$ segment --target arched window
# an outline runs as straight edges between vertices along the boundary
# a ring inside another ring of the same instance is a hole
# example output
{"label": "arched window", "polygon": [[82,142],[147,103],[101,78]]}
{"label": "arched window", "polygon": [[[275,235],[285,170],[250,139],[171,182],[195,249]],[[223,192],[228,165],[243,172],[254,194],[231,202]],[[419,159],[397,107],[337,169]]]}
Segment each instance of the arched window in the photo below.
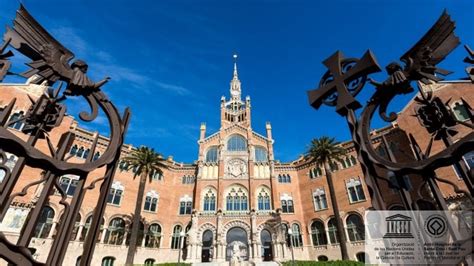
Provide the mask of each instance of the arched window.
{"label": "arched window", "polygon": [[312,179],[322,176],[322,169],[320,167],[317,167],[310,169],[309,174],[310,178]]}
{"label": "arched window", "polygon": [[206,162],[217,162],[218,160],[218,150],[217,146],[212,146],[214,147],[209,148],[206,154],[206,159],[205,157]]}
{"label": "arched window", "polygon": [[83,156],[84,151],[84,147],[80,147],[78,151],[76,152],[76,156],[82,158]]}
{"label": "arched window", "polygon": [[122,196],[124,191],[124,187],[120,182],[116,181],[114,181],[108,195],[107,202],[111,204],[119,206],[120,205]]}
{"label": "arched window", "polygon": [[[137,246],[141,246],[142,241],[143,243],[144,233],[144,226],[143,222],[139,222],[139,227],[138,231],[136,244]],[[126,240],[125,244],[128,246],[130,244],[131,232],[131,228],[133,228],[133,223],[131,223],[129,227],[130,231],[126,232]]]}
{"label": "arched window", "polygon": [[328,165],[330,165],[330,170],[334,172],[335,171],[339,170],[338,164],[336,162],[332,162]]}
{"label": "arched window", "polygon": [[25,112],[21,111],[11,115],[11,116],[8,123],[10,128],[14,128],[15,129],[20,130],[23,128],[24,124],[24,120],[22,120],[24,117],[24,113]]}
{"label": "arched window", "polygon": [[280,199],[281,200],[282,212],[285,213],[294,213],[294,203],[292,197],[286,194],[283,194]]}
{"label": "arched window", "polygon": [[82,157],[85,159],[87,159],[88,156],[90,152],[90,149],[86,149],[88,150],[84,150],[86,151],[84,152]]}
{"label": "arched window", "polygon": [[323,223],[319,221],[314,221],[311,225],[311,234],[313,245],[314,246],[327,245],[327,239],[326,234]]}
{"label": "arched window", "polygon": [[160,247],[162,231],[161,226],[158,224],[155,223],[150,225],[145,239],[145,247],[150,248],[158,248]]}
{"label": "arched window", "polygon": [[93,160],[94,161],[98,160],[100,156],[100,152],[96,152],[94,155]]}
{"label": "arched window", "polygon": [[158,201],[159,197],[158,193],[156,191],[152,190],[146,194],[144,206],[144,210],[147,211],[156,212],[157,208]]}
{"label": "arched window", "polygon": [[159,181],[163,179],[163,173],[159,171],[153,170],[153,173],[151,175],[152,180],[155,181]]}
{"label": "arched window", "polygon": [[51,230],[53,223],[53,219],[55,214],[54,210],[50,207],[49,206],[45,206],[42,210],[37,224],[35,230],[34,237],[39,238],[47,238]]}
{"label": "arched window", "polygon": [[80,264],[82,256],[78,256],[76,260],[76,262],[75,266],[80,266]]}
{"label": "arched window", "polygon": [[116,218],[112,219],[109,225],[105,239],[105,243],[113,245],[121,245],[124,239],[125,233],[125,221],[121,218]]}
{"label": "arched window", "polygon": [[350,157],[346,157],[345,159],[347,167],[348,166],[349,167],[353,165],[351,160]]}
{"label": "arched window", "polygon": [[144,263],[144,266],[153,266],[155,262],[155,260],[151,258],[147,259],[146,259]]}
{"label": "arched window", "polygon": [[263,147],[260,146],[256,146],[255,149],[255,161],[258,162],[267,162],[268,160],[267,150]]}
{"label": "arched window", "polygon": [[128,169],[128,162],[123,160],[121,162],[120,160],[119,167],[120,171],[127,171]]}
{"label": "arched window", "polygon": [[[80,240],[83,241],[86,239],[88,232],[92,222],[93,217],[91,214],[86,220],[81,235]],[[98,236],[97,241],[99,241],[103,232],[103,229],[105,221],[103,217],[101,220],[100,227],[100,232]]]}
{"label": "arched window", "polygon": [[248,198],[246,190],[240,187],[235,187],[231,188],[226,198],[227,202],[226,203],[226,210],[231,211],[246,211],[248,208]]}
{"label": "arched window", "polygon": [[366,200],[364,192],[362,186],[362,184],[359,178],[355,179],[356,178],[351,178],[346,182],[346,186],[348,193],[349,199],[351,203],[362,201]]}
{"label": "arched window", "polygon": [[203,201],[203,211],[215,211],[216,209],[216,192],[211,189],[209,189],[204,196]]}
{"label": "arched window", "polygon": [[360,252],[356,254],[357,261],[364,263],[366,262],[366,253],[362,252]]}
{"label": "arched window", "polygon": [[271,209],[270,204],[270,195],[268,190],[264,188],[262,188],[258,194],[257,198],[258,204],[258,210],[269,210]]}
{"label": "arched window", "polygon": [[453,105],[452,109],[457,120],[464,121],[470,119],[469,113],[465,105],[461,102],[457,102]]}
{"label": "arched window", "polygon": [[352,165],[356,165],[357,163],[357,161],[355,157],[351,155],[350,157],[351,163]]}
{"label": "arched window", "polygon": [[247,150],[247,144],[245,139],[240,135],[234,135],[230,137],[227,143],[227,150],[230,151],[243,151]]}
{"label": "arched window", "polygon": [[324,188],[317,188],[313,193],[313,201],[316,212],[317,211],[325,209],[328,209],[326,196]]}
{"label": "arched window", "polygon": [[109,257],[105,257],[102,259],[102,263],[101,266],[114,266],[115,258],[113,257],[107,256]]}
{"label": "arched window", "polygon": [[357,215],[356,214],[352,214],[347,217],[346,221],[347,227],[347,231],[349,238],[350,242],[357,241],[361,241],[365,239],[365,234],[364,225],[361,218]]}
{"label": "arched window", "polygon": [[336,220],[334,217],[330,219],[328,223],[328,229],[329,239],[331,244],[336,244],[340,242],[339,239],[339,237],[337,233]]}
{"label": "arched window", "polygon": [[195,181],[195,177],[190,175],[186,175],[182,177],[182,184],[193,184]]}
{"label": "arched window", "polygon": [[73,230],[71,234],[71,236],[70,240],[73,241],[76,239],[77,235],[80,225],[81,218],[80,214],[78,214],[76,220]]}
{"label": "arched window", "polygon": [[292,226],[292,235],[293,247],[301,247],[303,244],[301,232],[300,227],[298,224],[294,223]]}
{"label": "arched window", "polygon": [[291,238],[288,231],[289,227],[289,225],[285,223],[282,223],[282,226],[283,232],[286,237],[286,239],[285,237],[287,247],[291,247]]}
{"label": "arched window", "polygon": [[69,196],[73,196],[78,184],[79,178],[80,177],[76,176],[68,175],[69,176],[65,176],[61,177],[60,184],[61,189]]}
{"label": "arched window", "polygon": [[76,145],[73,145],[70,151],[71,156],[72,155],[76,155],[78,148],[79,147],[75,144]]}
{"label": "arched window", "polygon": [[180,225],[176,225],[173,230],[173,232],[171,244],[171,249],[180,249],[181,235],[182,227]]}
{"label": "arched window", "polygon": [[191,214],[192,212],[192,199],[187,194],[180,199],[180,204],[179,213],[180,215]]}
{"label": "arched window", "polygon": [[279,183],[291,183],[291,176],[288,174],[280,174],[279,173],[278,178]]}

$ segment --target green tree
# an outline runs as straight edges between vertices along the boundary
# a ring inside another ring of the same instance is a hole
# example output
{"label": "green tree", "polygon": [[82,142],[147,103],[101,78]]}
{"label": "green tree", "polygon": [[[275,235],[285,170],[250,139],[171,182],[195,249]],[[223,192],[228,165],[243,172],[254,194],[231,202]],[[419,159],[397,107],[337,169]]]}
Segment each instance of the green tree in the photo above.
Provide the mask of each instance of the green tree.
{"label": "green tree", "polygon": [[167,168],[162,155],[154,151],[154,149],[143,146],[135,150],[128,156],[123,159],[124,161],[128,163],[128,169],[134,169],[134,180],[138,175],[140,178],[139,186],[134,214],[132,218],[132,224],[130,240],[126,261],[126,265],[133,265],[133,262],[136,251],[139,229],[140,229],[141,215],[141,211],[143,203],[143,199],[145,190],[145,186],[147,179],[151,182],[153,175],[158,174],[162,174],[162,169]]}
{"label": "green tree", "polygon": [[336,221],[337,234],[339,238],[341,254],[343,260],[349,260],[344,229],[342,219],[339,212],[338,202],[336,196],[330,164],[334,163],[334,161],[342,161],[342,156],[346,155],[346,150],[339,145],[334,138],[323,136],[312,140],[305,155],[310,162],[315,162],[318,166],[322,166],[324,168],[329,189],[330,198]]}

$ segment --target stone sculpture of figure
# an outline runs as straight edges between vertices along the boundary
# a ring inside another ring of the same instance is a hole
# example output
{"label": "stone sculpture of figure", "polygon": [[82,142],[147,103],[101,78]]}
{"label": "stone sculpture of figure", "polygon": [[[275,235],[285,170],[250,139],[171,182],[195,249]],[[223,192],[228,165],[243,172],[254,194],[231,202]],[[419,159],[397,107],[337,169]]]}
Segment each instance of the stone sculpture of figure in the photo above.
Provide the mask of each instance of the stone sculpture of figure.
{"label": "stone sculpture of figure", "polygon": [[241,259],[240,248],[238,243],[236,242],[234,242],[232,251],[231,264],[232,266],[239,265],[240,265]]}

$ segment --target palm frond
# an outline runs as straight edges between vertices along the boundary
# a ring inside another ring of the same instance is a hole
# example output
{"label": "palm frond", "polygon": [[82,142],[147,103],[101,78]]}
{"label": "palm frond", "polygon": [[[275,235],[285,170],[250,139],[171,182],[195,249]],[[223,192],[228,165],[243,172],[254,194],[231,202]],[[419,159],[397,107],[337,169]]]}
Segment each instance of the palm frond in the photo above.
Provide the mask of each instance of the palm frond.
{"label": "palm frond", "polygon": [[338,144],[340,143],[333,138],[325,136],[320,137],[312,139],[309,145],[308,149],[305,154],[305,158],[320,165],[334,161],[341,161],[343,156],[347,153],[345,149]]}
{"label": "palm frond", "polygon": [[123,158],[124,161],[128,163],[128,170],[134,169],[134,178],[143,174],[147,175],[150,181],[154,174],[158,173],[162,174],[162,169],[167,168],[167,163],[166,165],[165,160],[161,154],[156,152],[153,148],[149,148],[145,146],[141,146],[141,147],[133,151],[130,155]]}

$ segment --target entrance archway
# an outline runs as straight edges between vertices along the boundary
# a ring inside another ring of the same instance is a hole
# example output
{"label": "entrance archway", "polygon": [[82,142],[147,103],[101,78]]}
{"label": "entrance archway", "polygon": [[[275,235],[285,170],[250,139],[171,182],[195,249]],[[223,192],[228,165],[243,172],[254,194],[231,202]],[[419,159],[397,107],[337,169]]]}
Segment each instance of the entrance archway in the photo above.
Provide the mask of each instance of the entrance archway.
{"label": "entrance archway", "polygon": [[211,262],[213,255],[213,234],[211,230],[207,230],[203,233],[202,240],[202,262]]}
{"label": "entrance archway", "polygon": [[248,261],[249,257],[248,239],[247,232],[243,228],[239,227],[234,227],[227,231],[226,241],[227,245],[226,250],[226,261],[230,261],[234,259],[238,259],[242,261]]}
{"label": "entrance archway", "polygon": [[262,256],[263,261],[272,261],[273,259],[272,240],[271,233],[267,230],[265,229],[261,231],[260,236],[261,240]]}

